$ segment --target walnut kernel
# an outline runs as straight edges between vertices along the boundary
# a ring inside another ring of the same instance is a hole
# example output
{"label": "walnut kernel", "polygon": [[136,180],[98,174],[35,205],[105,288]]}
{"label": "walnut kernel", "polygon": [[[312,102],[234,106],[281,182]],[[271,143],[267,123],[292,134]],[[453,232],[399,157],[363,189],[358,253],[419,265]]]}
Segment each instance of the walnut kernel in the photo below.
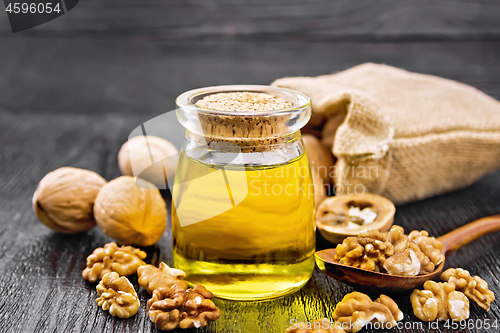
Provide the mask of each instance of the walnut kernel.
{"label": "walnut kernel", "polygon": [[420,261],[415,253],[412,249],[408,249],[403,252],[394,255],[386,259],[383,265],[384,269],[391,275],[409,276],[415,276],[419,274],[421,267]]}
{"label": "walnut kernel", "polygon": [[172,330],[178,327],[183,328],[199,328],[205,326],[208,321],[214,321],[218,319],[220,315],[220,311],[211,300],[213,294],[208,291],[201,285],[197,285],[192,289],[185,290],[181,284],[175,284],[171,287],[161,287],[153,291],[153,296],[147,303],[148,316],[158,329],[165,330]]}
{"label": "walnut kernel", "polygon": [[382,265],[386,259],[394,254],[394,248],[392,244],[383,239],[387,240],[387,236],[377,230],[372,230],[368,231],[364,231],[358,235],[362,238],[356,237],[349,237],[344,240],[342,244],[337,245],[334,260],[342,264],[367,270],[376,271],[380,270],[379,265]]}
{"label": "walnut kernel", "polygon": [[136,314],[140,305],[140,302],[136,292],[133,286],[125,276],[120,277],[118,273],[115,272],[105,273],[100,283],[97,285],[96,289],[100,297],[96,299],[97,302],[104,310],[108,310],[112,316],[117,316],[121,318],[129,318]]}
{"label": "walnut kernel", "polygon": [[412,241],[409,241],[408,247],[415,253],[420,263],[420,270],[419,274],[424,275],[432,272],[435,270],[435,266],[433,262],[431,262],[429,258],[422,252],[419,246]]}
{"label": "walnut kernel", "polygon": [[356,332],[362,329],[362,327],[372,320],[377,320],[378,322],[383,323],[385,328],[391,328],[397,324],[395,319],[390,309],[382,303],[371,301],[370,297],[362,293],[356,292],[352,292],[352,293],[345,295],[341,302],[338,303],[333,314],[333,319],[341,325],[347,332]]}
{"label": "walnut kernel", "polygon": [[424,230],[420,231],[414,230],[408,235],[409,239],[418,245],[423,253],[435,264],[433,265],[438,265],[444,260],[444,256],[441,252],[442,248],[442,244],[437,239],[433,237],[429,237],[428,232]]}
{"label": "walnut kernel", "polygon": [[91,282],[95,282],[100,279],[102,279],[105,274],[111,272],[116,272],[121,276],[127,276],[135,273],[140,266],[146,264],[141,260],[146,258],[146,253],[131,246],[126,246],[118,247],[116,243],[112,242],[104,245],[104,247],[95,249],[92,254],[87,257],[87,266],[82,273],[83,278]]}
{"label": "walnut kernel", "polygon": [[171,287],[176,283],[180,285],[185,289],[187,289],[187,282],[181,279],[187,274],[179,269],[171,268],[162,261],[157,269],[154,265],[145,265],[138,268],[137,272],[139,280],[138,279],[139,284],[147,290],[147,292],[151,294],[152,292],[160,287]]}
{"label": "walnut kernel", "polygon": [[424,283],[424,290],[415,289],[412,293],[410,297],[414,313],[418,318],[424,321],[445,320],[450,319],[460,321],[468,318],[469,314],[469,302],[466,296],[459,291],[455,291],[455,285],[452,283],[439,283],[429,280]]}
{"label": "walnut kernel", "polygon": [[404,230],[401,226],[393,225],[389,231],[388,236],[388,240],[394,247],[395,255],[404,251],[408,248],[409,242],[408,236],[404,234]]}
{"label": "walnut kernel", "polygon": [[383,242],[387,242],[388,240],[388,233],[386,232],[380,232],[379,230],[373,229],[364,229],[366,230],[362,230],[358,235],[358,238],[369,238]]}
{"label": "walnut kernel", "polygon": [[391,298],[383,294],[381,294],[379,298],[374,301],[376,302],[385,305],[390,311],[396,321],[400,321],[404,319],[404,315],[402,311],[399,308],[395,301]]}
{"label": "walnut kernel", "polygon": [[456,289],[461,291],[468,297],[477,303],[483,310],[488,311],[492,302],[494,301],[495,297],[493,292],[489,290],[487,282],[482,279],[478,276],[471,277],[470,273],[466,270],[459,268],[455,269],[451,268],[442,273],[440,277],[443,281],[454,283]]}
{"label": "walnut kernel", "polygon": [[447,302],[448,308],[448,312],[451,319],[455,321],[460,321],[469,318],[470,311],[469,308],[469,301],[467,297],[462,292],[458,291],[452,291],[448,296]]}
{"label": "walnut kernel", "polygon": [[437,318],[438,312],[439,299],[430,291],[424,290],[415,289],[410,296],[410,299],[415,316],[419,319],[423,321],[433,321]]}

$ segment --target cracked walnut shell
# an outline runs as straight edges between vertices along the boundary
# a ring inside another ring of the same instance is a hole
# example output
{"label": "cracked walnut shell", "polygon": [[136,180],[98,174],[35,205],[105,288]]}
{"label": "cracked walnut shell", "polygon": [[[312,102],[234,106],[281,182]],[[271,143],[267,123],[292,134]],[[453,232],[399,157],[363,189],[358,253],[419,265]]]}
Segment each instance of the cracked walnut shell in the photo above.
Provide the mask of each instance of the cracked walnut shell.
{"label": "cracked walnut shell", "polygon": [[102,278],[106,273],[115,272],[122,276],[127,276],[135,273],[140,266],[146,264],[141,260],[146,258],[146,253],[131,246],[126,246],[118,247],[116,243],[112,242],[104,245],[104,247],[95,249],[92,254],[87,257],[87,266],[82,273],[83,278],[93,283]]}
{"label": "cracked walnut shell", "polygon": [[344,265],[350,266],[372,271],[380,271],[379,265],[383,265],[386,259],[394,254],[394,248],[391,243],[378,239],[384,239],[384,234],[377,231],[372,230],[368,234],[359,234],[371,237],[361,237],[363,238],[353,237],[349,237],[344,240],[342,244],[337,245],[334,261]]}
{"label": "cracked walnut shell", "polygon": [[102,187],[97,196],[94,208],[94,213],[97,223],[106,235],[114,239],[123,244],[132,244],[142,246],[150,246],[156,243],[162,236],[166,226],[166,205],[158,189],[152,184],[141,179],[128,176],[121,176],[111,181]]}
{"label": "cracked walnut shell", "polygon": [[341,302],[338,303],[334,311],[333,316],[334,321],[340,323],[345,330],[349,332],[356,332],[360,330],[369,322],[373,320],[383,323],[385,328],[389,328],[394,327],[397,323],[390,309],[381,302],[373,302],[370,297],[362,293],[356,292],[352,292],[352,293],[345,295]]}
{"label": "cracked walnut shell", "polygon": [[424,290],[415,289],[411,294],[410,298],[415,316],[421,320],[425,321],[444,320],[451,319],[457,321],[463,320],[469,318],[469,302],[466,296],[462,293],[458,291],[455,291],[455,285],[452,283],[439,283],[429,280],[424,283]]}
{"label": "cracked walnut shell", "polygon": [[366,229],[379,230],[384,232],[390,228],[394,221],[395,207],[393,203],[385,198],[374,194],[367,193],[359,195],[338,195],[324,199],[317,208],[316,213],[316,224],[322,236],[329,241],[335,243],[339,244],[347,237],[359,236],[360,232]]}
{"label": "cracked walnut shell", "polygon": [[45,225],[56,232],[67,233],[74,233],[92,229],[96,224],[93,215],[93,210],[94,202],[99,191],[104,184],[106,184],[106,180],[96,173],[88,170],[70,167],[62,167],[49,173],[40,181],[34,194],[32,202],[34,211],[38,219]]}
{"label": "cracked walnut shell", "polygon": [[220,311],[215,305],[211,299],[214,295],[199,284],[192,289],[185,290],[181,284],[175,284],[171,287],[161,287],[153,291],[153,296],[147,303],[148,316],[158,329],[165,330],[172,330],[178,327],[183,328],[199,328],[205,326],[208,321],[214,321],[218,319],[220,315]]}
{"label": "cracked walnut shell", "polygon": [[310,322],[306,323],[297,323],[286,329],[285,333],[344,333],[345,331],[341,326],[341,324],[332,322],[326,318],[323,318],[311,323]]}
{"label": "cracked walnut shell", "polygon": [[100,282],[97,286],[96,289],[100,297],[96,299],[98,305],[102,307],[103,310],[108,310],[112,316],[117,316],[121,318],[129,318],[136,314],[140,306],[140,302],[136,292],[133,286],[125,276],[120,277],[118,273],[114,272],[110,272],[105,274]]}
{"label": "cracked walnut shell", "polygon": [[160,287],[171,287],[177,283],[183,287],[183,289],[187,289],[187,282],[181,279],[187,275],[182,270],[171,268],[162,261],[157,269],[154,265],[145,265],[138,268],[137,272],[139,280],[138,279],[139,284],[147,290],[147,292],[151,294],[152,292]]}
{"label": "cracked walnut shell", "polygon": [[495,297],[493,292],[489,290],[487,282],[482,279],[478,276],[471,277],[470,273],[466,270],[459,268],[450,268],[442,273],[440,277],[443,281],[454,283],[456,289],[461,291],[469,298],[478,304],[483,310],[488,311],[492,302],[494,301]]}

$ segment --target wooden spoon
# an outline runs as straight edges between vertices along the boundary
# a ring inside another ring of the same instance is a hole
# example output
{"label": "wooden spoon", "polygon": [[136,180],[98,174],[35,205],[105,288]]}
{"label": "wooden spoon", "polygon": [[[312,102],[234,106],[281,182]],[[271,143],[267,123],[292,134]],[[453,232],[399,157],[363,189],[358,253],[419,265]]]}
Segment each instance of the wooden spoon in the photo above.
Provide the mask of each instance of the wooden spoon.
{"label": "wooden spoon", "polygon": [[[389,293],[402,292],[408,290],[414,289],[422,285],[425,281],[433,279],[440,275],[444,266],[444,259],[434,272],[425,275],[411,276],[399,276],[365,270],[344,265],[334,262],[336,250],[332,248],[315,252],[315,257],[316,263],[321,270],[328,275],[342,282],[355,287],[368,289],[381,292]],[[489,217],[485,217],[463,226],[438,238],[437,238],[443,245],[442,252],[446,258],[461,247],[487,234],[500,230],[500,215],[496,215]]]}

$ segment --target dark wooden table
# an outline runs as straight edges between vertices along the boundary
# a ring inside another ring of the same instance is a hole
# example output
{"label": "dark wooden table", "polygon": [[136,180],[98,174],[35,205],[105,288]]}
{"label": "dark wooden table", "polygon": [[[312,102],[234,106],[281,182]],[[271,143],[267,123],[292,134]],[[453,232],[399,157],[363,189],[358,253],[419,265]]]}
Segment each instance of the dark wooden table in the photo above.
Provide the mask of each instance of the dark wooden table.
{"label": "dark wooden table", "polygon": [[[339,71],[367,61],[385,63],[414,71],[442,76],[472,85],[500,100],[500,7],[497,1],[337,1],[222,1],[110,1],[86,0],[59,20],[13,35],[3,12],[0,16],[0,310],[0,332],[156,332],[142,305],[137,316],[126,320],[116,319],[97,307],[95,285],[83,281],[81,274],[87,255],[110,240],[98,229],[75,235],[55,234],[37,221],[31,209],[31,196],[38,182],[47,172],[66,165],[94,170],[109,180],[119,176],[116,156],[121,145],[136,126],[173,108],[175,96],[187,90],[208,85],[243,83],[267,84],[279,77],[302,75],[312,76]],[[198,332],[283,332],[292,319],[308,321],[331,316],[335,305],[352,289],[316,271],[308,284],[297,293],[275,301],[256,303],[242,303],[218,300],[222,318]],[[500,171],[464,189],[438,197],[397,207],[395,221],[407,230],[427,229],[436,237],[477,218],[500,213]],[[466,246],[449,258],[446,267],[462,267],[484,278],[500,298],[500,233],[489,235]],[[465,332],[487,331],[476,327],[479,323],[500,321],[499,301],[495,301],[487,314],[471,301],[470,327]],[[391,332],[420,332],[407,293],[394,296],[405,315],[404,327]],[[171,235],[169,228],[157,246],[146,249],[152,264],[164,260],[171,265]],[[434,330],[424,323],[424,332],[454,332],[442,323]],[[318,235],[318,250],[332,246]],[[142,288],[139,293],[143,306],[149,296]]]}

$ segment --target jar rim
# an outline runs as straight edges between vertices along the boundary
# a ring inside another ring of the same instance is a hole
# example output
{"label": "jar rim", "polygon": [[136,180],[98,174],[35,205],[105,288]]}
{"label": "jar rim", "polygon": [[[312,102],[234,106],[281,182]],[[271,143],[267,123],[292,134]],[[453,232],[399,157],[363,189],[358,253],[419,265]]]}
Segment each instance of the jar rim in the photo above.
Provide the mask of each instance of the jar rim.
{"label": "jar rim", "polygon": [[[282,115],[290,113],[294,113],[302,109],[305,109],[311,106],[311,101],[310,97],[303,93],[292,89],[286,88],[263,85],[223,85],[219,86],[213,86],[194,89],[183,93],[177,97],[176,104],[179,108],[188,109],[191,111],[207,113],[211,113],[215,115],[239,116],[259,116]],[[253,92],[271,94],[285,99],[293,103],[290,107],[275,110],[261,111],[222,111],[199,107],[195,105],[196,101],[208,95],[219,93],[226,93],[229,92]]]}

